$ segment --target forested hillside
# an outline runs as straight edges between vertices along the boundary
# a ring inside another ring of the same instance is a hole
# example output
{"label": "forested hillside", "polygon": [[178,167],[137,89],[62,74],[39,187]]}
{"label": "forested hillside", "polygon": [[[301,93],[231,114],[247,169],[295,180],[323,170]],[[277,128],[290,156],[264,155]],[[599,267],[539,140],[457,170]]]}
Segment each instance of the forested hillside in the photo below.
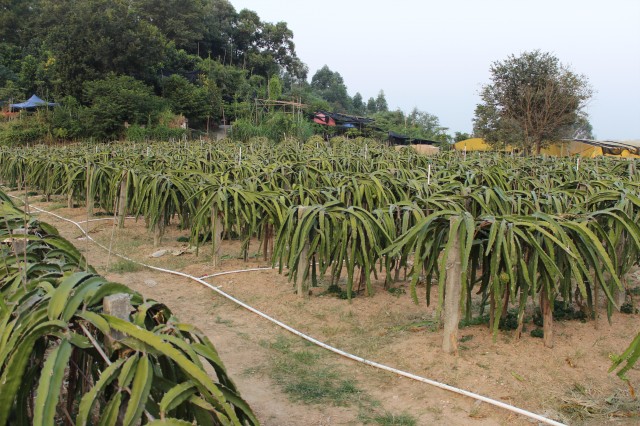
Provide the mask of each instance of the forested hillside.
{"label": "forested hillside", "polygon": [[362,115],[376,115],[390,129],[413,127],[413,134],[444,140],[449,138],[435,116],[418,110],[406,115],[401,111],[389,111],[383,90],[366,100],[360,93],[349,95],[341,74],[325,65],[309,79],[307,67],[296,53],[293,33],[286,22],[265,22],[254,12],[246,9],[238,11],[226,0],[4,0],[0,4],[0,100],[6,108],[11,102],[20,102],[35,94],[46,100],[58,102],[61,106],[24,119],[1,123],[0,143],[24,143],[46,138],[50,140],[92,138],[103,140],[141,137],[164,138],[183,135],[174,122],[182,116],[186,117],[190,128],[206,132],[219,124],[250,117],[255,98],[294,101],[305,104],[308,113],[320,109]]}

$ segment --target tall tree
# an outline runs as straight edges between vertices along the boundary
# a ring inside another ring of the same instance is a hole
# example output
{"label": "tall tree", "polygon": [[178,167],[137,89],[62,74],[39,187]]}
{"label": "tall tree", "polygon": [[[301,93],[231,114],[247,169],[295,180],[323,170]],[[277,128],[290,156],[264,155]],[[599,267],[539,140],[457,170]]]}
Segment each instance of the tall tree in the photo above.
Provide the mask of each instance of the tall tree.
{"label": "tall tree", "polygon": [[388,104],[383,90],[380,90],[380,91],[377,96],[375,101],[376,105],[376,111],[379,112],[385,112],[389,110],[388,108]]}
{"label": "tall tree", "polygon": [[137,8],[136,12],[140,18],[148,22],[158,28],[165,38],[174,42],[177,48],[186,50],[190,53],[197,53],[198,49],[198,42],[203,39],[205,21],[204,17],[205,7],[205,0],[133,0],[131,3]]}
{"label": "tall tree", "polygon": [[553,140],[561,137],[563,129],[575,125],[584,115],[583,109],[594,93],[586,77],[573,72],[553,55],[536,50],[532,52],[526,52],[517,57],[511,54],[506,60],[494,62],[490,68],[492,82],[481,89],[482,103],[477,106],[474,121],[474,133],[485,138],[490,142],[515,143],[527,151],[540,153],[541,148]]}
{"label": "tall tree", "polygon": [[363,101],[362,95],[358,92],[355,92],[357,93],[353,96],[352,105],[352,110],[354,114],[360,115],[364,115],[365,113],[365,109],[366,107]]}
{"label": "tall tree", "polygon": [[62,0],[54,2],[42,2],[43,9],[36,23],[44,39],[44,48],[51,56],[51,68],[56,92],[60,94],[71,94],[80,98],[83,82],[103,78],[110,73],[129,75],[141,80],[150,81],[156,78],[156,65],[164,58],[166,40],[155,26],[148,22],[140,19],[127,0],[87,0],[81,1]]}
{"label": "tall tree", "polygon": [[312,78],[311,83],[311,88],[323,99],[330,103],[332,107],[339,112],[345,112],[350,111],[352,101],[347,92],[347,88],[342,77],[338,72],[331,71],[327,65],[325,65],[317,71]]}
{"label": "tall tree", "polygon": [[370,97],[367,102],[366,106],[366,110],[368,114],[375,114],[377,111],[376,100],[372,97]]}

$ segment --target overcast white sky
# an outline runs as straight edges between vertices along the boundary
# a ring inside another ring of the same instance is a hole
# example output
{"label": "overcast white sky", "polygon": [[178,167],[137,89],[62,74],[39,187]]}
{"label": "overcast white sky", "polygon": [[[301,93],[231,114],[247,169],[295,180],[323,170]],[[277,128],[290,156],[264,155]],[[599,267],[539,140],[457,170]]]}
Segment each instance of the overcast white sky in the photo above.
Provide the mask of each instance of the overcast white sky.
{"label": "overcast white sky", "polygon": [[438,116],[442,125],[453,131],[471,132],[473,115],[480,87],[489,82],[489,67],[492,62],[506,59],[509,55],[537,49],[554,54],[574,71],[586,75],[596,92],[587,110],[598,139],[640,139],[640,0],[442,0],[434,2],[425,0],[329,0],[317,1],[283,0],[230,0],[237,11],[245,8],[256,11],[263,21],[274,22],[285,21],[294,33],[297,54],[309,67],[309,79],[325,64],[342,75],[350,95],[360,92],[365,100],[384,90],[390,109],[399,108],[407,112],[414,107]]}

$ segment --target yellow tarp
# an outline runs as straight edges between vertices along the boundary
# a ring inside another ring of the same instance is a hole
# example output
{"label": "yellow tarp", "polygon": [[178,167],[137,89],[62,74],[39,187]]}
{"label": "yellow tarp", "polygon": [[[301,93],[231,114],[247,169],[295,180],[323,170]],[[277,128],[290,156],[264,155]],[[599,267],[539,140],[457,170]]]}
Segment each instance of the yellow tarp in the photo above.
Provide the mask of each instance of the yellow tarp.
{"label": "yellow tarp", "polygon": [[[541,154],[552,156],[574,156],[578,155],[582,157],[588,157],[592,158],[605,155],[610,156],[629,158],[640,158],[640,155],[633,154],[627,149],[620,149],[620,153],[610,154],[610,150],[605,153],[601,147],[579,141],[560,141],[552,144],[541,150]],[[458,151],[491,151],[492,147],[481,138],[473,138],[454,143],[454,149]],[[513,148],[508,145],[502,151],[510,152]]]}
{"label": "yellow tarp", "polygon": [[456,142],[454,145],[454,149],[458,151],[491,151],[492,149],[490,145],[485,142],[482,138],[474,138]]}
{"label": "yellow tarp", "polygon": [[588,157],[592,158],[603,155],[603,151],[601,147],[596,146],[577,141],[568,141],[564,142],[560,142],[552,144],[541,150],[541,154],[552,156],[573,156],[578,155],[582,157]]}

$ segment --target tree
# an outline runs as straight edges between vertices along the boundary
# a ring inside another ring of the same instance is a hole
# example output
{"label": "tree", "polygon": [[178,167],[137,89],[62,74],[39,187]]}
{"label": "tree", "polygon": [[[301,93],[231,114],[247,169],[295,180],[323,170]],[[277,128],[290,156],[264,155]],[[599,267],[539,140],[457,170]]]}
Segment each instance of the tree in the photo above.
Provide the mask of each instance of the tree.
{"label": "tree", "polygon": [[347,92],[347,88],[341,75],[337,72],[331,71],[327,65],[325,65],[317,71],[312,78],[311,83],[311,88],[323,99],[330,103],[333,109],[339,112],[346,112],[350,110],[352,101]]}
{"label": "tree", "polygon": [[129,75],[135,78],[149,82],[156,78],[156,66],[164,57],[166,40],[156,26],[139,18],[126,0],[94,0],[78,1],[65,0],[57,2],[42,2],[42,11],[33,25],[41,32],[44,40],[43,47],[51,56],[51,77],[55,92],[59,94],[70,94],[79,98],[82,94],[83,82],[102,79],[110,73]]}
{"label": "tree", "polygon": [[465,132],[455,132],[453,139],[455,143],[456,142],[457,142],[469,139],[472,137],[471,135]]}
{"label": "tree", "polygon": [[191,123],[201,124],[208,117],[212,116],[212,105],[205,87],[200,87],[190,83],[186,78],[177,75],[173,75],[162,80],[162,92],[163,96],[167,101],[173,113],[181,114],[187,117]]}
{"label": "tree", "polygon": [[352,110],[354,114],[359,115],[364,115],[365,113],[365,109],[366,107],[363,101],[362,95],[359,92],[355,92],[357,93],[353,96],[352,105]]}
{"label": "tree", "polygon": [[370,97],[367,102],[366,106],[366,110],[368,114],[375,114],[377,111],[376,102],[374,98],[372,97]]}
{"label": "tree", "polygon": [[85,100],[89,105],[90,132],[100,139],[118,138],[124,130],[126,121],[130,124],[155,124],[158,114],[162,107],[161,99],[153,95],[151,88],[140,81],[128,76],[119,76],[111,74],[104,79],[85,82],[84,87]]}
{"label": "tree", "polygon": [[480,94],[482,101],[476,108],[474,122],[474,133],[484,138],[491,143],[510,143],[521,147],[526,151],[540,153],[541,148],[550,142],[561,137],[563,129],[575,125],[584,115],[583,109],[593,93],[586,77],[573,72],[553,55],[537,51],[526,52],[517,57],[512,55],[503,61],[495,61],[490,68],[492,82],[483,87]]}
{"label": "tree", "polygon": [[380,90],[375,101],[376,109],[377,112],[385,112],[389,110],[385,95],[383,90]]}

